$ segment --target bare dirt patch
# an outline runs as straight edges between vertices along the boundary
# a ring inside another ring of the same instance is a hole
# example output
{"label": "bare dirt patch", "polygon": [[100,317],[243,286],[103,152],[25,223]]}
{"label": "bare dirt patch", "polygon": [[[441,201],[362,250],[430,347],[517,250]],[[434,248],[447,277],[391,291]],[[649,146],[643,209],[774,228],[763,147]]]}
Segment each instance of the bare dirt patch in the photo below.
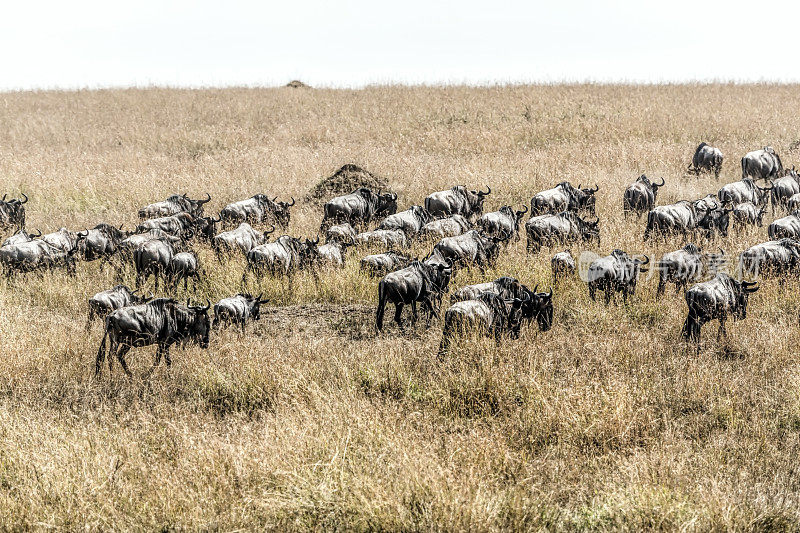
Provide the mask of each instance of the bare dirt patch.
{"label": "bare dirt patch", "polygon": [[388,188],[388,180],[378,176],[355,164],[345,164],[332,175],[318,182],[309,192],[304,199],[308,202],[319,203],[334,196],[339,195],[347,194],[360,187],[366,187],[375,190]]}

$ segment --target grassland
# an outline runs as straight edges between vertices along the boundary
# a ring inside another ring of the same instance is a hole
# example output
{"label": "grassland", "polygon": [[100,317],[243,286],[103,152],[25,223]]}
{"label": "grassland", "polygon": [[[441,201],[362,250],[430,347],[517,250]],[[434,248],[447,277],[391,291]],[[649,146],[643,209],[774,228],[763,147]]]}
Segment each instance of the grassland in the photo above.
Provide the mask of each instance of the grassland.
{"label": "grassland", "polygon": [[[577,279],[555,291],[555,328],[544,334],[528,328],[515,343],[468,338],[442,363],[436,361],[440,325],[401,334],[393,326],[376,338],[372,325],[377,282],[360,275],[355,250],[345,271],[298,278],[291,291],[283,279],[259,282],[275,307],[243,336],[230,329],[212,337],[210,350],[175,349],[171,372],[161,367],[147,383],[105,371],[101,381],[91,377],[101,328],[85,331],[86,298],[115,283],[112,271],[82,263],[73,279],[60,272],[0,282],[0,528],[111,529],[482,530],[525,529],[799,529],[800,371],[798,364],[798,279],[764,281],[751,302],[746,322],[729,323],[729,340],[714,343],[715,326],[706,326],[700,353],[678,341],[686,307],[680,294],[656,298],[654,281],[643,284],[628,305],[592,303]],[[403,208],[455,183],[493,187],[486,207],[527,204],[532,194],[563,180],[598,184],[603,254],[614,248],[654,256],[682,245],[677,240],[646,248],[642,241],[644,220],[622,219],[621,191],[641,173],[666,179],[659,202],[700,197],[739,177],[739,158],[747,151],[772,143],[788,166],[797,161],[799,87],[763,85],[609,86],[571,85],[475,88],[370,88],[358,91],[273,89],[179,90],[164,89],[0,94],[0,193],[27,192],[29,228],[83,228],[101,221],[132,226],[137,208],[175,192],[213,195],[208,211],[259,192],[298,198],[344,163],[356,163],[388,179]],[[549,253],[526,257],[523,240],[503,252],[494,271],[458,273],[456,287],[509,273],[529,284],[549,285]],[[198,295],[215,299],[238,292],[242,261],[218,264],[209,249],[198,249],[209,277]],[[720,179],[684,175],[693,150],[701,139],[721,148],[726,157]],[[320,223],[319,206],[297,203],[289,233],[312,237]],[[731,253],[766,239],[766,228],[756,228],[715,243]],[[138,349],[128,359],[139,374],[151,363],[153,349]]]}

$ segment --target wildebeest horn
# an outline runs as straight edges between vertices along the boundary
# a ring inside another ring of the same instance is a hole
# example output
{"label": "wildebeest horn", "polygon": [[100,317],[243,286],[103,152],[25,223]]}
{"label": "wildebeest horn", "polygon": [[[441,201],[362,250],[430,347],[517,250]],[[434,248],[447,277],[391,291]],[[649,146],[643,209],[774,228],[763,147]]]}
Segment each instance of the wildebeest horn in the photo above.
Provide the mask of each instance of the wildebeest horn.
{"label": "wildebeest horn", "polygon": [[207,304],[206,306],[201,308],[202,311],[205,312],[209,310],[211,306],[211,303],[209,299],[207,299]]}
{"label": "wildebeest horn", "polygon": [[491,193],[491,189],[487,184],[487,192],[483,193],[484,192],[478,193],[485,196],[486,195],[490,195]]}
{"label": "wildebeest horn", "polygon": [[289,207],[295,205],[295,200],[292,196],[291,199],[291,203],[286,206]]}
{"label": "wildebeest horn", "polygon": [[663,177],[661,177],[662,183],[655,186],[659,187],[663,186],[665,183],[665,181]]}
{"label": "wildebeest horn", "polygon": [[316,239],[310,242],[316,246],[319,243],[320,239],[319,235],[317,235]]}
{"label": "wildebeest horn", "polygon": [[517,212],[520,214],[524,214],[528,212],[528,208],[527,205],[524,205],[523,208],[524,209]]}
{"label": "wildebeest horn", "polygon": [[595,187],[593,190],[593,192],[595,192],[599,191],[599,186],[596,182]]}
{"label": "wildebeest horn", "polygon": [[0,200],[0,202],[4,202],[7,196],[7,193],[3,195],[2,200]]}
{"label": "wildebeest horn", "polygon": [[[36,237],[37,237],[37,238],[42,236],[42,234],[41,230],[37,228],[38,235],[34,236]],[[31,234],[31,237],[33,237],[33,234]]]}
{"label": "wildebeest horn", "polygon": [[720,255],[725,255],[725,250],[720,247],[717,248],[720,250]]}
{"label": "wildebeest horn", "polygon": [[222,222],[221,221],[221,215],[218,215],[217,219],[215,221],[213,217],[211,217],[211,222],[216,223]]}
{"label": "wildebeest horn", "polygon": [[273,198],[272,201],[273,203],[276,202],[277,198],[277,196]]}
{"label": "wildebeest horn", "polygon": [[270,234],[275,232],[276,228],[275,225],[271,225],[271,230],[265,231],[263,234],[265,237]]}
{"label": "wildebeest horn", "polygon": [[89,233],[89,229],[85,230],[85,235],[81,232],[77,232],[77,236],[80,237],[84,238],[88,237]]}
{"label": "wildebeest horn", "polygon": [[549,290],[548,297],[548,298],[552,298],[553,292],[553,290],[552,285]]}
{"label": "wildebeest horn", "polygon": [[649,264],[650,260],[648,256],[646,255],[644,255],[645,260],[644,261],[640,260],[640,264],[642,265],[646,265]]}
{"label": "wildebeest horn", "polygon": [[538,283],[537,283],[534,288],[532,292],[535,293],[539,292],[538,291]]}
{"label": "wildebeest horn", "polygon": [[24,201],[21,200],[20,203],[21,204],[27,203],[28,199],[27,195],[23,192],[21,194],[24,199]]}
{"label": "wildebeest horn", "polygon": [[744,286],[753,286],[757,285],[758,282],[753,282],[743,281],[740,283]]}
{"label": "wildebeest horn", "polygon": [[260,300],[262,295],[263,295],[263,291],[262,293],[258,293],[260,294],[254,299],[257,301],[259,301]]}
{"label": "wildebeest horn", "polygon": [[207,194],[207,199],[205,200],[198,200],[198,203],[202,205],[203,204],[208,203],[211,199],[211,197],[209,193],[205,193]]}
{"label": "wildebeest horn", "polygon": [[395,193],[390,193],[392,202],[393,201],[396,201],[398,197],[399,196]]}

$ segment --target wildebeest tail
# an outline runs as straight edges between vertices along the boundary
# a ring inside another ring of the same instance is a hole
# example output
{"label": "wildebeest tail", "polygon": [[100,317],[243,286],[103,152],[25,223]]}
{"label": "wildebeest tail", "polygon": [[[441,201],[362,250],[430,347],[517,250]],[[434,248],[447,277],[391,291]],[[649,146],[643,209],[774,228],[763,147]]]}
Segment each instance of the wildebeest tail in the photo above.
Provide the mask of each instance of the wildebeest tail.
{"label": "wildebeest tail", "polygon": [[695,313],[690,309],[687,315],[687,317],[682,330],[682,335],[684,339],[689,340],[699,341],[699,325]]}
{"label": "wildebeest tail", "polygon": [[386,300],[387,296],[386,293],[385,280],[380,280],[378,287],[378,306],[376,312],[376,327],[379,332],[382,328],[385,310]]}

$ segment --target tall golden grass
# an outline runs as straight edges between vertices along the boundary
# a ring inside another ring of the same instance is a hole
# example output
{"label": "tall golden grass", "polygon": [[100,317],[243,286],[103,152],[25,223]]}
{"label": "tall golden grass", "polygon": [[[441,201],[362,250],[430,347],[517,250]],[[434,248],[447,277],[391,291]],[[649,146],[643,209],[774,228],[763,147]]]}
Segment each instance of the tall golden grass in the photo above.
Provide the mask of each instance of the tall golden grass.
{"label": "tall golden grass", "polygon": [[[672,291],[657,299],[654,280],[644,282],[628,305],[593,303],[578,279],[555,289],[555,327],[545,334],[528,328],[517,341],[463,338],[443,363],[436,360],[441,324],[401,333],[393,326],[377,337],[372,326],[377,282],[358,273],[358,250],[343,271],[297,277],[291,289],[285,280],[265,279],[251,287],[273,299],[268,314],[243,336],[232,329],[213,335],[210,350],[175,347],[171,371],[161,367],[148,382],[126,379],[120,370],[92,379],[101,326],[85,331],[86,298],[115,284],[114,273],[98,264],[81,264],[74,279],[58,272],[0,281],[0,529],[344,529],[367,530],[638,529],[800,529],[798,457],[800,450],[800,384],[797,279],[767,280],[752,299],[746,321],[729,324],[729,339],[717,344],[714,325],[705,326],[700,353],[678,340],[686,304]],[[81,229],[102,221],[132,227],[138,207],[177,192],[213,195],[208,211],[259,192],[298,198],[344,163],[354,162],[388,179],[403,208],[455,183],[493,187],[486,208],[528,204],[533,193],[562,181],[597,183],[603,254],[615,248],[654,256],[682,246],[677,240],[646,247],[641,240],[645,221],[621,216],[622,190],[641,173],[667,179],[659,203],[703,196],[740,177],[739,158],[746,152],[771,143],[789,167],[796,159],[798,86],[752,85],[613,86],[556,85],[476,88],[375,87],[357,91],[270,89],[181,90],[165,89],[0,94],[0,193],[28,193],[28,227]],[[523,240],[502,253],[495,269],[458,272],[454,286],[513,275],[530,285],[549,285],[549,253],[526,256]],[[199,248],[208,277],[197,296],[215,299],[238,292],[243,260],[219,264],[209,249]],[[720,179],[684,174],[695,147],[702,139],[721,148],[726,158]],[[313,237],[320,223],[319,207],[297,203],[289,233]],[[753,228],[714,243],[731,254],[766,239],[766,228]],[[152,362],[154,349],[134,349],[128,358],[138,376]],[[429,244],[416,244],[412,253],[423,254]]]}

